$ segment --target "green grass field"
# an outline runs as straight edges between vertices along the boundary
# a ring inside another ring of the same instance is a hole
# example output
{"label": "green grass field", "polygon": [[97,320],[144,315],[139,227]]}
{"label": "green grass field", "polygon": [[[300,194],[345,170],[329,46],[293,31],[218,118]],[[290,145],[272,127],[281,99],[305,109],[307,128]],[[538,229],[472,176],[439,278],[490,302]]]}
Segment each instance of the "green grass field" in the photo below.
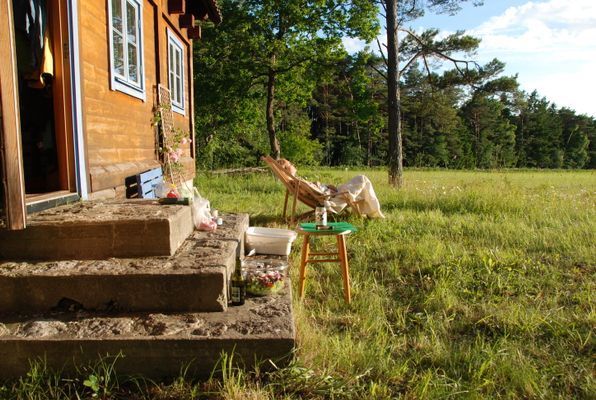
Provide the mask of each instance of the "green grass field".
{"label": "green grass field", "polygon": [[[373,220],[347,217],[360,230],[348,238],[353,301],[349,306],[343,302],[340,269],[334,264],[320,264],[310,270],[304,302],[294,301],[299,344],[294,365],[271,373],[226,370],[223,382],[195,383],[189,380],[155,388],[139,395],[154,398],[192,398],[209,390],[209,398],[247,399],[322,398],[328,399],[459,398],[594,398],[596,391],[595,372],[596,214],[596,172],[509,171],[505,172],[405,171],[405,187],[397,191],[386,185],[387,173],[380,170],[322,170],[300,170],[300,174],[314,180],[340,184],[356,174],[366,174],[373,182],[387,219]],[[196,182],[201,193],[221,212],[249,212],[252,225],[280,227],[284,190],[269,173],[231,177],[200,174]],[[298,240],[292,254],[292,274],[296,277],[300,244]]]}
{"label": "green grass field", "polygon": [[[348,219],[361,229],[349,239],[348,246],[352,279],[353,305],[343,304],[340,272],[335,264],[320,264],[310,271],[304,303],[295,300],[299,336],[298,363],[320,378],[320,388],[301,388],[303,395],[354,398],[449,398],[592,398],[596,392],[594,372],[595,277],[596,257],[596,173],[587,172],[510,171],[506,172],[406,171],[404,189],[395,190],[386,185],[386,171],[304,170],[300,173],[312,180],[340,183],[359,173],[371,177],[387,218],[383,220]],[[259,175],[247,177],[199,177],[199,187],[217,209],[250,213],[253,224],[279,226],[284,190],[272,177]],[[289,380],[287,393],[292,393],[292,380],[280,373],[278,391]],[[300,242],[294,245],[293,272],[295,276]],[[329,375],[332,384],[322,379]]]}

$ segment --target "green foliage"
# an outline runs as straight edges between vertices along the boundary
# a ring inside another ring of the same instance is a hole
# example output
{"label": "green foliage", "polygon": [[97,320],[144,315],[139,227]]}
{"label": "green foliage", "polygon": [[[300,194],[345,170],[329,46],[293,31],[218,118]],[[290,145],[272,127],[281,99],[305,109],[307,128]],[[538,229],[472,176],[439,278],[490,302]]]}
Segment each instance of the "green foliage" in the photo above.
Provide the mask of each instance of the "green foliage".
{"label": "green foliage", "polygon": [[516,165],[515,144],[515,126],[511,124],[504,113],[504,106],[497,100],[481,95],[473,97],[462,109],[462,112],[468,125],[469,133],[475,158],[475,166],[482,168],[502,168],[512,167]]}
{"label": "green foliage", "polygon": [[55,400],[61,399],[88,398],[110,399],[127,391],[120,383],[115,366],[117,362],[123,355],[119,354],[115,356],[106,355],[90,365],[74,366],[78,368],[76,374],[67,374],[60,371],[51,370],[44,359],[30,361],[30,368],[26,375],[13,382],[9,382],[4,386],[0,386],[0,399]]}
{"label": "green foliage", "polygon": [[[197,163],[201,169],[211,169],[259,165],[261,155],[272,152],[266,110],[270,71],[275,74],[272,122],[275,138],[282,143],[281,154],[299,164],[386,166],[388,153],[387,69],[383,58],[366,49],[355,55],[347,55],[341,44],[341,35],[358,35],[370,39],[377,28],[374,2],[357,0],[336,2],[335,9],[327,2],[225,1],[220,2],[225,21],[219,26],[203,25],[204,40],[195,42],[196,125]],[[460,31],[443,38],[438,30],[430,29],[418,34],[407,35],[400,49],[403,74],[400,84],[405,166],[422,167],[479,168],[539,167],[544,168],[596,168],[596,119],[565,109],[559,110],[536,93],[529,94],[519,91],[516,76],[503,76],[504,63],[495,59],[483,65],[453,58],[477,48],[479,40]],[[400,2],[400,9],[410,11],[405,21],[426,12],[456,12],[462,1],[450,1]],[[451,59],[454,69],[436,73],[436,62]]]}
{"label": "green foliage", "polygon": [[80,373],[87,378],[83,380],[83,386],[87,388],[91,393],[91,397],[105,399],[110,398],[114,393],[120,389],[120,385],[115,366],[119,359],[124,357],[122,353],[120,353],[114,356],[107,355],[101,358],[96,362],[83,368]]}
{"label": "green foliage", "polygon": [[525,158],[525,162],[524,166],[544,168],[561,168],[563,161],[563,150],[561,149],[562,125],[555,108],[544,98],[539,98],[539,94],[535,91],[528,96],[526,109],[522,110],[521,118],[523,122],[519,127],[518,132],[523,148]]}
{"label": "green foliage", "polygon": [[320,158],[321,150],[321,146],[319,142],[311,140],[306,136],[300,133],[284,132],[280,135],[280,141],[283,149],[282,156],[287,159],[292,160],[292,162],[301,165],[318,165]]}
{"label": "green foliage", "polygon": [[402,90],[403,106],[403,124],[405,153],[404,160],[405,165],[418,166],[443,167],[450,166],[451,160],[450,152],[461,152],[460,144],[455,140],[449,138],[453,133],[460,122],[455,109],[452,106],[458,95],[457,91],[450,88],[438,90],[432,87],[418,68],[412,68],[406,73]]}
{"label": "green foliage", "polygon": [[[271,143],[277,140],[277,130],[284,130],[276,120],[276,112],[287,107],[306,106],[318,75],[313,72],[325,65],[330,65],[342,55],[341,38],[345,35],[373,39],[378,29],[376,18],[377,9],[371,2],[364,0],[344,0],[332,2],[314,0],[266,1],[249,0],[241,2],[226,0],[221,2],[223,23],[215,29],[205,29],[205,40],[195,48],[197,64],[196,69],[197,93],[207,93],[206,97],[197,96],[197,113],[205,116],[205,120],[199,120],[198,129],[201,136],[209,138],[217,131],[224,136],[226,141],[233,141],[237,139],[232,133],[235,125],[241,125],[246,122],[251,126],[260,118],[261,126],[260,135],[268,136]],[[262,107],[271,104],[267,113],[240,114],[247,102],[258,98]]]}
{"label": "green foliage", "polygon": [[45,359],[37,359],[30,362],[29,370],[25,376],[21,377],[16,381],[12,383],[7,383],[6,386],[0,386],[0,399],[54,400],[55,399],[70,399],[74,391],[71,388],[63,387],[63,382],[60,371],[53,371],[48,368]]}
{"label": "green foliage", "polygon": [[312,135],[323,143],[324,151],[323,163],[329,165],[371,165],[378,164],[380,159],[384,159],[383,152],[386,146],[386,141],[383,137],[384,117],[379,100],[385,96],[384,83],[374,69],[383,64],[380,58],[366,50],[352,56],[347,56],[325,75],[320,78],[309,109],[312,122],[311,127]]}
{"label": "green foliage", "polygon": [[585,116],[576,116],[572,110],[563,108],[558,113],[562,123],[563,128],[562,135],[564,154],[564,166],[567,168],[583,168],[588,163],[589,159],[588,150],[590,142],[589,138],[590,132],[595,130],[593,120],[590,127],[590,119]]}

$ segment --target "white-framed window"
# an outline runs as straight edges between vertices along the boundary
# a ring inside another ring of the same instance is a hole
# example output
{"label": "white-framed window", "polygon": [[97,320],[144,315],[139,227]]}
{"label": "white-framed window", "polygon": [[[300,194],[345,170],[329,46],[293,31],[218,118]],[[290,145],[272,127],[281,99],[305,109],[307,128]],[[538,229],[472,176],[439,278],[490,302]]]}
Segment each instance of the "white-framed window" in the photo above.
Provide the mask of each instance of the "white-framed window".
{"label": "white-framed window", "polygon": [[144,65],[143,58],[143,22],[142,17],[143,11],[142,0],[108,0],[109,36],[111,89],[121,91],[145,101]]}
{"label": "white-framed window", "polygon": [[178,37],[176,37],[168,28],[168,81],[171,97],[172,111],[185,115],[185,101],[184,94],[185,90],[184,77],[184,46]]}

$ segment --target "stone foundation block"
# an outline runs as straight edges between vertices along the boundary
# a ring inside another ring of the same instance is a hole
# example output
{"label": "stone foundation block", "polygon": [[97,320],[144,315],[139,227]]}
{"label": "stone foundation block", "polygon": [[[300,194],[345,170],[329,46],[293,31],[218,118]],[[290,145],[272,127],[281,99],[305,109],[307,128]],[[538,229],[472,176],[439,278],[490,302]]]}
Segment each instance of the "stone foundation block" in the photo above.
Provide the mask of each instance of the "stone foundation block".
{"label": "stone foundation block", "polygon": [[31,215],[26,229],[19,231],[0,231],[0,259],[9,260],[65,260],[106,259],[112,257],[139,257],[173,255],[179,247],[194,229],[190,206],[160,206],[155,202],[143,200],[107,202],[87,202],[55,208]]}

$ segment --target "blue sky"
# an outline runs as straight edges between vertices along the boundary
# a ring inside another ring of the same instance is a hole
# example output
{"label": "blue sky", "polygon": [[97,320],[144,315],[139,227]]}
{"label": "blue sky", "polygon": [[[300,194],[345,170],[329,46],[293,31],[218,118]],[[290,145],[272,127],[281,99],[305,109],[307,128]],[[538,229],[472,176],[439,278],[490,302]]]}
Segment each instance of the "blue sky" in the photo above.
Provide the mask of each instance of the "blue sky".
{"label": "blue sky", "polygon": [[[482,64],[496,57],[506,64],[505,75],[518,74],[518,81],[522,89],[528,92],[535,90],[559,107],[569,107],[581,114],[586,114],[596,117],[596,0],[486,0],[483,7],[474,7],[470,4],[464,4],[463,10],[454,16],[427,14],[424,18],[411,22],[410,27],[417,31],[430,27],[438,28],[446,34],[464,28],[467,33],[483,39],[474,59]],[[355,51],[363,46],[356,41],[347,40],[345,44],[349,51]]]}

